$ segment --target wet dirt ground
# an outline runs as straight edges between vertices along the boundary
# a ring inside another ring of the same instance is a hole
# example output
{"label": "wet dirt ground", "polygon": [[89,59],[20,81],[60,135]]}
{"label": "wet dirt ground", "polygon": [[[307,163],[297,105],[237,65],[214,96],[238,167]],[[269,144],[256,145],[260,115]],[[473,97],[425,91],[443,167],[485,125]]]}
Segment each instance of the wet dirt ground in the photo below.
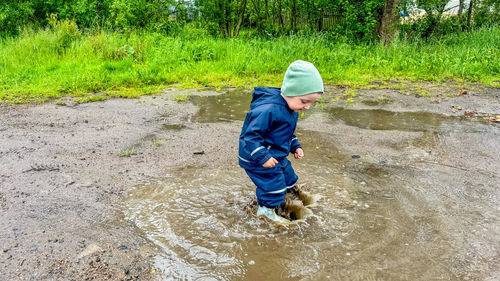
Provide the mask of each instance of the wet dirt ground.
{"label": "wet dirt ground", "polygon": [[[291,159],[301,182],[323,198],[312,209],[313,215],[288,228],[277,227],[257,218],[247,211],[254,199],[254,186],[237,165],[237,140],[250,99],[250,91],[230,89],[227,94],[204,91],[167,89],[163,94],[132,100],[119,99],[96,103],[57,105],[52,103],[0,107],[0,272],[5,280],[348,280],[497,280],[500,275],[500,133],[499,124],[486,121],[482,117],[500,115],[500,90],[486,89],[456,97],[441,96],[439,104],[415,95],[407,95],[391,90],[362,90],[354,103],[330,100],[342,96],[342,88],[329,87],[323,101],[299,120],[297,134],[305,152],[304,160]],[[190,95],[190,102],[175,102],[175,95]],[[465,117],[465,110],[474,110],[475,116]]]}

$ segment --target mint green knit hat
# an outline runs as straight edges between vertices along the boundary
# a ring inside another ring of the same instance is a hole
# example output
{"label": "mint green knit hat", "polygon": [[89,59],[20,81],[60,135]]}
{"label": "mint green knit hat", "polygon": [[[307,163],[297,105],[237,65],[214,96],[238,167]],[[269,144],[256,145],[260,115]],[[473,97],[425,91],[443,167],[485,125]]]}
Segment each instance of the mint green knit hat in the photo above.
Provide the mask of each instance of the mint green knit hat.
{"label": "mint green knit hat", "polygon": [[306,95],[311,93],[320,92],[324,92],[323,81],[318,71],[312,63],[300,60],[297,60],[290,64],[284,76],[283,83],[281,88],[281,92],[286,96],[299,96]]}

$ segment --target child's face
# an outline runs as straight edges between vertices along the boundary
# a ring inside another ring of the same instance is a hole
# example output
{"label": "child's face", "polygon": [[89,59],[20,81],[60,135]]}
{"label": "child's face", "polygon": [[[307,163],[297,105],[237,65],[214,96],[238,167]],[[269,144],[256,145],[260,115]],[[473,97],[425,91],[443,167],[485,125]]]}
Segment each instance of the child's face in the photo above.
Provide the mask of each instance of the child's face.
{"label": "child's face", "polygon": [[295,96],[291,97],[283,96],[287,103],[290,108],[296,112],[297,112],[301,111],[305,109],[309,109],[312,104],[320,97],[322,93],[318,92],[319,93],[313,93],[301,96]]}

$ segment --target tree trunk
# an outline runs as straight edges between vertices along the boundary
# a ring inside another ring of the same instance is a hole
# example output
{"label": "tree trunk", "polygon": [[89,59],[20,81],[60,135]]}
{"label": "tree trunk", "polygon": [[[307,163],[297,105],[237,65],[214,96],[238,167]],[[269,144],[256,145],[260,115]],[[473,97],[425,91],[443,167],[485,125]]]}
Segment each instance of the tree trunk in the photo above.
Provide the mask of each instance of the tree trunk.
{"label": "tree trunk", "polygon": [[240,29],[242,21],[243,21],[244,14],[246,9],[247,1],[248,0],[242,0],[241,5],[239,10],[238,21],[236,25],[234,30],[233,37],[237,37],[239,34]]}
{"label": "tree trunk", "polygon": [[323,29],[323,16],[321,12],[318,17],[318,32],[321,32]]}
{"label": "tree trunk", "polygon": [[269,24],[270,15],[269,12],[269,5],[268,1],[270,0],[265,0],[265,14],[266,24]]}
{"label": "tree trunk", "polygon": [[313,9],[314,9],[312,5],[311,7],[311,1],[309,0],[308,0],[304,2],[306,2],[307,19],[306,18],[307,24],[313,28],[314,24],[315,26],[315,21],[313,13],[314,13]]}
{"label": "tree trunk", "polygon": [[279,5],[278,6],[279,9],[278,14],[279,18],[280,32],[283,32],[284,24],[284,22],[282,12],[282,0],[278,0]]}
{"label": "tree trunk", "polygon": [[320,8],[317,10],[316,19],[318,28],[318,32],[321,32],[323,29],[323,10],[324,9]]}
{"label": "tree trunk", "polygon": [[441,6],[439,6],[438,15],[438,21],[440,21],[444,12],[444,10],[449,0],[441,0]]}
{"label": "tree trunk", "polygon": [[291,20],[290,18],[291,23],[291,27],[294,32],[298,31],[297,30],[297,0],[293,0],[293,2],[291,10]]}
{"label": "tree trunk", "polygon": [[256,25],[259,30],[263,30],[264,29],[263,27],[261,13],[260,5],[260,1],[256,0],[252,0],[251,2],[254,8],[254,10],[256,17]]}
{"label": "tree trunk", "polygon": [[228,0],[228,1],[225,8],[226,8],[225,10],[226,28],[225,26],[226,36],[229,38],[231,38],[231,20],[232,22],[231,15],[231,0]]}
{"label": "tree trunk", "polygon": [[276,26],[279,26],[279,17],[277,7],[277,1],[272,1],[271,13],[270,17],[272,18],[271,21],[271,25],[276,31]]}
{"label": "tree trunk", "polygon": [[469,6],[467,17],[467,29],[470,30],[471,28],[471,24],[472,12],[473,8],[474,0],[471,0]]}
{"label": "tree trunk", "polygon": [[394,37],[397,29],[395,25],[399,19],[399,14],[396,8],[401,2],[403,0],[386,0],[384,9],[381,21],[379,32],[380,39],[386,44],[391,44]]}
{"label": "tree trunk", "polygon": [[218,19],[218,23],[220,32],[222,36],[226,36],[225,27],[225,18],[224,20],[225,11],[224,6],[222,0],[219,0],[217,4],[218,4],[220,16]]}
{"label": "tree trunk", "polygon": [[464,0],[459,0],[459,7],[457,15],[458,13],[458,17],[461,17],[463,11],[464,5]]}

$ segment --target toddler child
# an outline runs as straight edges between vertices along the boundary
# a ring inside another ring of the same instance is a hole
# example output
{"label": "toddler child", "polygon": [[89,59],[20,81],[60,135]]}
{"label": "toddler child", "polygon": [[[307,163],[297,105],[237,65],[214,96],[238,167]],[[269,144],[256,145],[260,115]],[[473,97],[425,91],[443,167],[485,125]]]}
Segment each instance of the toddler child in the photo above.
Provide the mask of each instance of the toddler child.
{"label": "toddler child", "polygon": [[239,164],[246,172],[256,186],[256,194],[259,207],[256,216],[264,216],[277,223],[288,223],[286,219],[277,215],[274,208],[284,203],[286,191],[294,187],[298,179],[287,157],[289,153],[293,153],[295,158],[302,159],[304,154],[300,144],[294,133],[296,126],[299,112],[310,107],[321,95],[324,91],[323,81],[317,69],[309,62],[298,60],[290,64],[285,74],[281,88],[263,87],[255,87],[251,103],[251,110],[246,116],[239,139]]}

